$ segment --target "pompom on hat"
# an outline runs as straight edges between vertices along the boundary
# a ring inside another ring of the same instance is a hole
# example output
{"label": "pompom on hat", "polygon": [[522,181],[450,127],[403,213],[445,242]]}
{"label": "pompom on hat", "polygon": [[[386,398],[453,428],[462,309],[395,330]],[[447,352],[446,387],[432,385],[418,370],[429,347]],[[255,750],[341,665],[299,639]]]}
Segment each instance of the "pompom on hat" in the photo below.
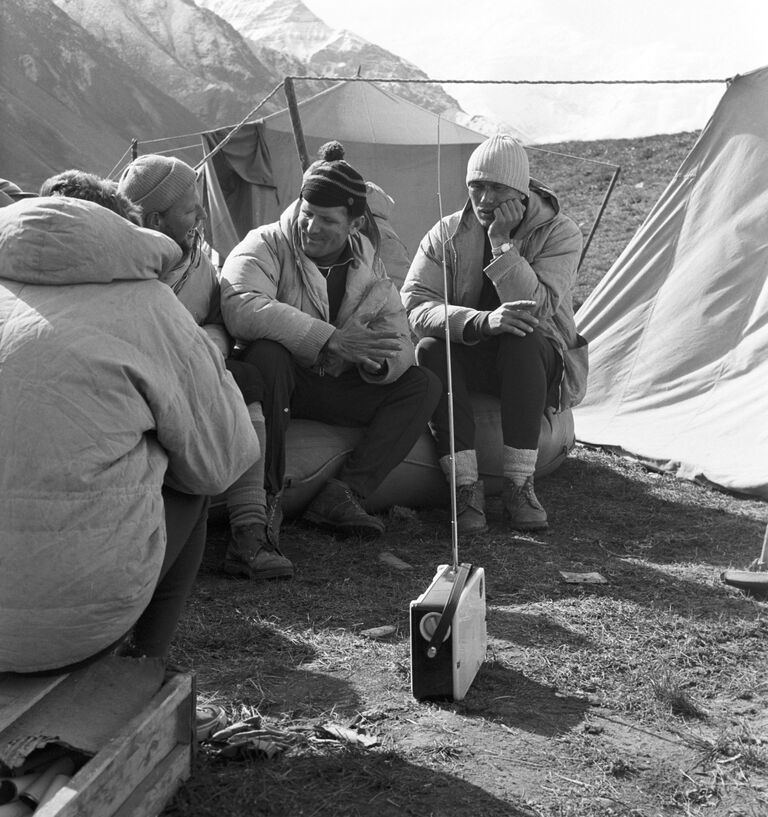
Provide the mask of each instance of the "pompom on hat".
{"label": "pompom on hat", "polygon": [[346,208],[350,216],[354,218],[364,215],[366,203],[366,186],[363,177],[344,160],[322,160],[312,163],[304,173],[301,191],[302,198],[319,207],[331,207],[342,206]]}
{"label": "pompom on hat", "polygon": [[473,181],[485,181],[503,184],[513,188],[528,196],[530,192],[529,185],[530,177],[529,162],[525,149],[518,141],[507,135],[494,135],[479,145],[470,156],[467,167],[466,183]]}
{"label": "pompom on hat", "polygon": [[196,174],[192,167],[175,157],[152,154],[147,154],[138,157],[125,168],[118,183],[118,191],[126,196],[142,208],[144,214],[154,212],[165,213],[196,181]]}

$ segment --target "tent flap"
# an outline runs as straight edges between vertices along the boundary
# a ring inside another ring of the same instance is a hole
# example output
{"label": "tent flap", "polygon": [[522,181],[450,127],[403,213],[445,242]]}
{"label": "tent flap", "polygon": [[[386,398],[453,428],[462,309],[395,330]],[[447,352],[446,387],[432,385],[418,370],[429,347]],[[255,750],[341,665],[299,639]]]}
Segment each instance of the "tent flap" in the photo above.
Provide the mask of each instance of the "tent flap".
{"label": "tent flap", "polygon": [[576,317],[578,330],[590,341],[590,374],[586,398],[575,411],[576,439],[589,444],[619,448],[685,478],[711,483],[731,491],[768,497],[768,328],[768,68],[735,78],[684,163],[622,255],[585,302]]}

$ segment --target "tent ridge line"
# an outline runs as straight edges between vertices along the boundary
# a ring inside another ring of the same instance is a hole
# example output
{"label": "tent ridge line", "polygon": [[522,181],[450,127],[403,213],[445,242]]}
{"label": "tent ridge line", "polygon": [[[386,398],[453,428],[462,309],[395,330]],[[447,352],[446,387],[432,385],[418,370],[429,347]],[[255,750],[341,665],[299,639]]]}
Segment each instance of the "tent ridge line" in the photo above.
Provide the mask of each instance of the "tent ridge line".
{"label": "tent ridge line", "polygon": [[331,75],[294,75],[290,79],[310,81],[379,82],[386,83],[447,84],[553,85],[646,85],[669,84],[726,84],[732,81],[734,77],[716,78],[678,79],[619,79],[609,80],[605,79],[591,80],[582,79],[572,80],[525,80],[457,79],[409,78],[345,76]]}

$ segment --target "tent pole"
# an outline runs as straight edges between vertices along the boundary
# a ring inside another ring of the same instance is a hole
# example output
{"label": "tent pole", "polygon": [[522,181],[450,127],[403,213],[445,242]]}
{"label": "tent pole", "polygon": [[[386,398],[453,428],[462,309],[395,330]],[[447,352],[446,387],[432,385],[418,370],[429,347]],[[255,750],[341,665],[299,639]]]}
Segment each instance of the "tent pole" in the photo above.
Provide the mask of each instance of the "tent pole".
{"label": "tent pole", "polygon": [[302,171],[306,170],[310,163],[308,155],[301,122],[292,77],[285,77],[283,85],[293,129],[294,138],[302,169]]}
{"label": "tent pole", "polygon": [[577,268],[577,272],[581,267],[582,263],[598,226],[608,201],[619,176],[620,170],[620,166],[614,166],[614,172],[590,231],[582,249]]}

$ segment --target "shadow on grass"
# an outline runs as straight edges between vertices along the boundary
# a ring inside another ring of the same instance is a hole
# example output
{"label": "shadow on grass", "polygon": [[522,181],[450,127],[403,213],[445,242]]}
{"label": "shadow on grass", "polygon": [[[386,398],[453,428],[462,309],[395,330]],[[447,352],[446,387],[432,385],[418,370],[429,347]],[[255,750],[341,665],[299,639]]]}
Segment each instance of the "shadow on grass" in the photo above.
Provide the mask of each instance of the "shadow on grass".
{"label": "shadow on grass", "polygon": [[488,614],[490,635],[522,647],[539,647],[567,645],[574,648],[583,648],[591,645],[591,640],[558,624],[544,614],[520,613],[510,611],[506,609],[492,608]]}
{"label": "shadow on grass", "polygon": [[584,543],[596,543],[606,550],[621,554],[642,556],[664,564],[696,562],[719,567],[728,563],[742,564],[750,561],[757,555],[768,516],[768,503],[755,498],[727,494],[667,475],[651,472],[631,460],[578,447],[558,470],[539,483],[541,493],[553,523],[553,534],[564,533],[579,547]]}
{"label": "shadow on grass", "polygon": [[518,671],[510,669],[499,662],[486,662],[481,667],[466,698],[459,705],[462,712],[469,716],[477,716],[483,720],[501,723],[510,728],[546,737],[555,737],[569,732],[582,723],[590,704],[583,698],[558,694],[552,687],[533,681]]}
{"label": "shadow on grass", "polygon": [[168,817],[222,817],[295,817],[300,814],[315,817],[398,817],[405,815],[481,815],[485,817],[533,817],[534,812],[523,805],[498,799],[483,789],[445,772],[413,764],[390,752],[362,751],[339,747],[314,753],[264,760],[229,762],[201,755],[198,760],[197,774],[181,788],[172,805],[163,813]]}

